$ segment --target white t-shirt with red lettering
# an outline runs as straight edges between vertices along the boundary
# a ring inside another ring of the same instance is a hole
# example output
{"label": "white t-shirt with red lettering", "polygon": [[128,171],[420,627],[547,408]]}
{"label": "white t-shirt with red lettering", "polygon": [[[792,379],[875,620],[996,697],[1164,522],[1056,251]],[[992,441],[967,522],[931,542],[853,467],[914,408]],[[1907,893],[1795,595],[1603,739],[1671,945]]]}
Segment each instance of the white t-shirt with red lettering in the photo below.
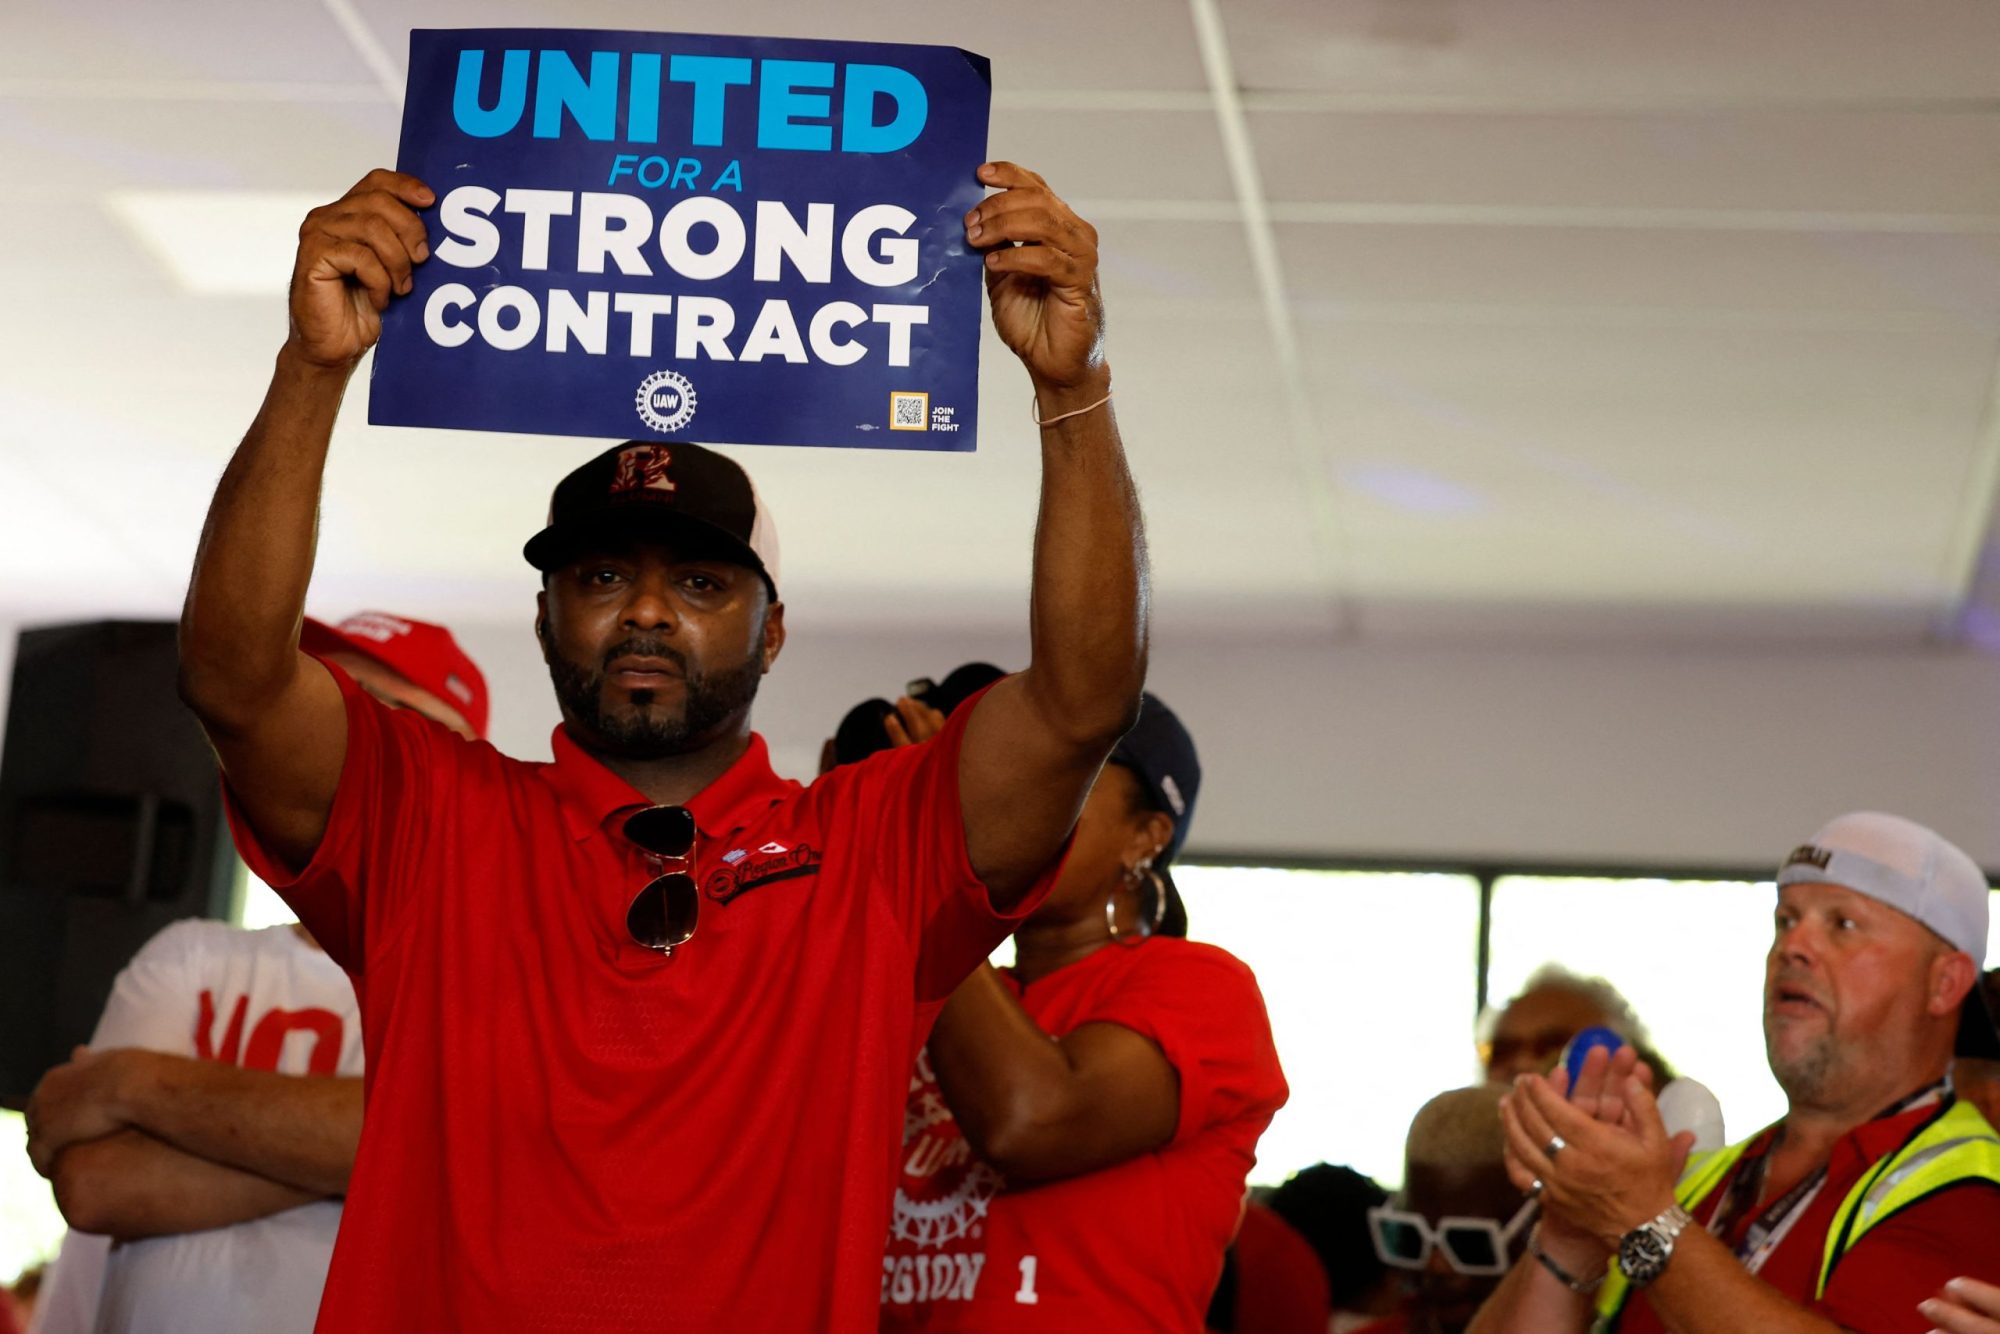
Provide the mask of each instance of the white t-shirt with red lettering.
{"label": "white t-shirt with red lettering", "polygon": [[[172,924],[149,941],[119,975],[90,1044],[97,1049],[136,1047],[292,1075],[361,1076],[363,1058],[358,1008],[352,984],[339,966],[286,925],[248,931],[215,921],[189,920]],[[110,1246],[109,1239],[72,1232],[46,1285],[36,1324],[37,1334],[299,1334],[312,1330],[342,1210],[339,1201],[320,1201],[243,1224]]]}

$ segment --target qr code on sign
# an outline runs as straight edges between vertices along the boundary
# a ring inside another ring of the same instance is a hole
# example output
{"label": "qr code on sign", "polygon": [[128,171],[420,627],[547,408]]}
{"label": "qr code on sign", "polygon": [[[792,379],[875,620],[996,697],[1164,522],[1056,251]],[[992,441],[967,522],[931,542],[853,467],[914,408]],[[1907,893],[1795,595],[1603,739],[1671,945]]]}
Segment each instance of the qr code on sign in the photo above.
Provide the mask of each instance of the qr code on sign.
{"label": "qr code on sign", "polygon": [[923,431],[928,429],[929,393],[903,392],[892,392],[889,430]]}

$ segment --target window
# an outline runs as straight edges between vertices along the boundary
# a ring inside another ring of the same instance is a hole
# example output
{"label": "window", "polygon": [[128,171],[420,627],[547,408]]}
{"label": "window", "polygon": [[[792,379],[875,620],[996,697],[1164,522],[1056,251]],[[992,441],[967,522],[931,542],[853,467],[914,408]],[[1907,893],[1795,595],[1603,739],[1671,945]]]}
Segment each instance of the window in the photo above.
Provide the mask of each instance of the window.
{"label": "window", "polygon": [[21,1271],[53,1257],[64,1231],[63,1221],[56,1209],[50,1184],[36,1173],[27,1155],[24,1119],[18,1112],[0,1112],[0,1284],[11,1284]]}
{"label": "window", "polygon": [[1473,1033],[1476,1005],[1479,887],[1469,874],[1301,870],[1188,865],[1176,867],[1174,877],[1188,907],[1191,938],[1219,945],[1242,959],[1257,973],[1292,1096],[1261,1141],[1252,1182],[1271,1185],[1320,1160],[1346,1164],[1391,1187],[1401,1181],[1403,1144],[1412,1117],[1431,1096],[1478,1080]]}
{"label": "window", "polygon": [[247,868],[239,864],[238,924],[249,929],[293,923],[297,920],[297,915],[276,892]]}
{"label": "window", "polygon": [[1769,882],[1526,876],[1503,875],[1494,880],[1488,994],[1493,1006],[1505,1005],[1537,967],[1553,961],[1583,975],[1604,977],[1620,990],[1649,1029],[1658,1050],[1678,1071],[1707,1085],[1722,1104],[1729,1138],[1738,1139],[1782,1116],[1786,1104],[1765,1062],[1761,1023],[1764,960],[1771,938],[1775,887]]}

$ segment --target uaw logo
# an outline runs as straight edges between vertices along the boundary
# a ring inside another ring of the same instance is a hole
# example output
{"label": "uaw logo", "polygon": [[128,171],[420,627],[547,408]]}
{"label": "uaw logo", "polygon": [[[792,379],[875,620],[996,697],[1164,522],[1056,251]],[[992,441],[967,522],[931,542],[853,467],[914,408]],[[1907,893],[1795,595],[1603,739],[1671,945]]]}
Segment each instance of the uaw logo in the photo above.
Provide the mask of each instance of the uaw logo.
{"label": "uaw logo", "polygon": [[641,383],[635,396],[638,414],[648,427],[662,434],[678,431],[687,426],[695,414],[697,403],[696,393],[690,380],[674,370],[661,370],[649,375]]}
{"label": "uaw logo", "polygon": [[920,1055],[911,1079],[903,1145],[904,1157],[892,1215],[892,1236],[924,1249],[934,1249],[962,1239],[980,1237],[991,1202],[1004,1183],[1003,1176],[975,1156],[941,1095],[926,1052]]}
{"label": "uaw logo", "polygon": [[672,452],[665,446],[642,445],[624,449],[617,457],[615,474],[610,487],[612,494],[623,494],[642,490],[675,491],[676,487],[668,473]]}
{"label": "uaw logo", "polygon": [[708,874],[703,891],[714,902],[725,903],[767,885],[819,874],[822,854],[805,843],[790,847],[778,842],[768,842],[752,851],[732,850],[724,855],[725,864]]}

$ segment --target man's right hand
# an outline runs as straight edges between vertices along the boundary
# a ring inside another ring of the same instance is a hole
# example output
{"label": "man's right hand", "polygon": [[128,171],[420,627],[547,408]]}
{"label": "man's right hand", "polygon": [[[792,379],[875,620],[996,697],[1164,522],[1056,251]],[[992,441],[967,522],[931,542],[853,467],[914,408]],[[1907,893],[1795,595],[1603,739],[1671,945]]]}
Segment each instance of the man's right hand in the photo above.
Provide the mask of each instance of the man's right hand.
{"label": "man's right hand", "polygon": [[[1602,1124],[1637,1133],[1625,1091],[1629,1079],[1635,1078],[1650,1089],[1653,1072],[1637,1058],[1636,1050],[1627,1044],[1609,1055],[1600,1047],[1587,1054],[1574,1088],[1570,1088],[1567,1070],[1559,1066],[1546,1077],[1556,1093]],[[1601,1240],[1573,1223],[1558,1210],[1544,1208],[1539,1226],[1538,1240],[1557,1262],[1580,1278],[1603,1267],[1609,1255]],[[1534,1172],[1506,1148],[1505,1153],[1510,1176],[1524,1189],[1528,1189]],[[1518,1089],[1502,1097],[1503,1124],[1518,1118],[1514,1100],[1520,1096]]]}
{"label": "man's right hand", "polygon": [[433,205],[435,194],[417,178],[386,169],[373,170],[336,202],[314,209],[304,220],[290,290],[290,332],[287,347],[302,362],[328,369],[349,371],[380,336],[380,317],[393,297],[411,291],[413,267],[429,258],[425,226],[415,210]]}

